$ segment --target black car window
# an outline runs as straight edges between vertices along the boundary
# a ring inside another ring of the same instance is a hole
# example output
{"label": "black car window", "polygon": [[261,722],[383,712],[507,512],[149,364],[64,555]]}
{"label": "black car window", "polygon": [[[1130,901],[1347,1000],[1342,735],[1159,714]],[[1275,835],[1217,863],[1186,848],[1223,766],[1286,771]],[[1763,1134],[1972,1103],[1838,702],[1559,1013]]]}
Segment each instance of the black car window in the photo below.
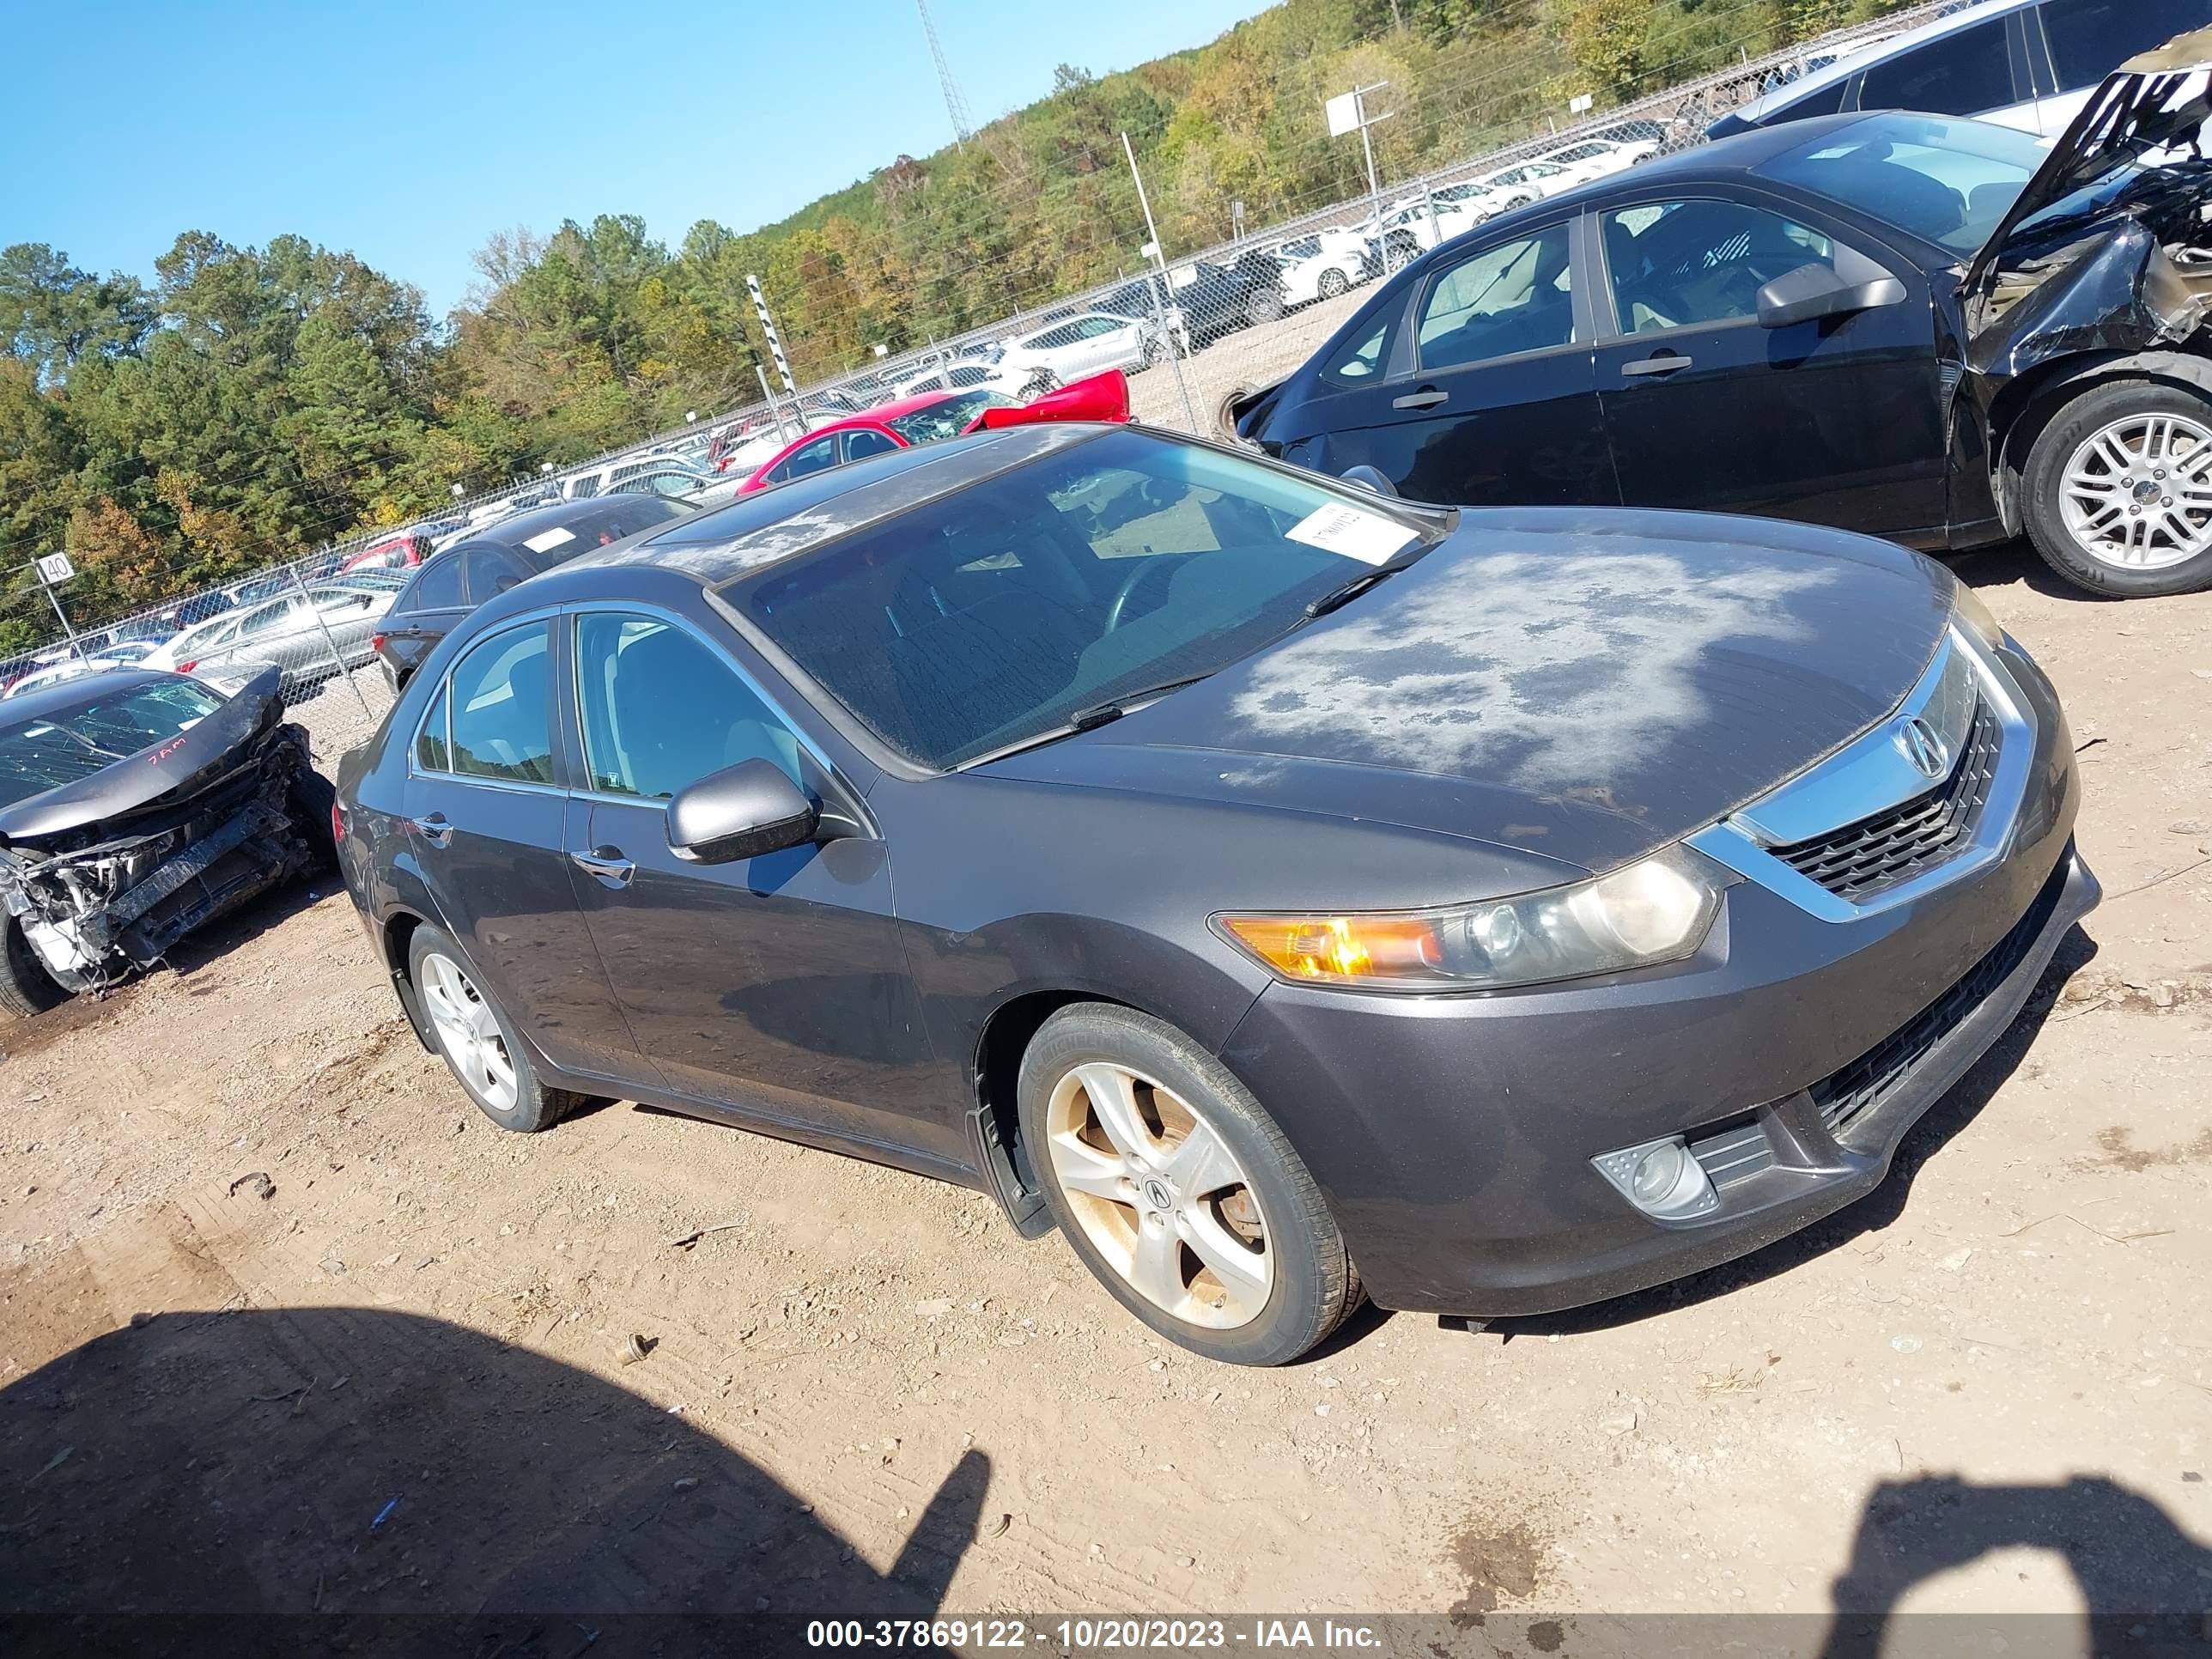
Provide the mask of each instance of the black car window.
{"label": "black car window", "polygon": [[238,635],[241,639],[281,630],[294,619],[293,615],[298,602],[294,599],[288,598],[264,606],[248,614],[238,626]]}
{"label": "black car window", "polygon": [[1861,107],[1873,110],[1893,109],[1955,115],[1974,115],[2021,101],[2013,77],[2004,18],[2000,17],[1936,38],[1867,68],[1862,82]]}
{"label": "black car window", "polygon": [[1389,342],[1399,313],[1394,307],[1329,358],[1321,369],[1323,376],[1347,386],[1363,386],[1381,376]]}
{"label": "black car window", "polygon": [[1420,364],[1425,370],[1445,368],[1571,343],[1575,337],[1567,226],[1564,224],[1478,252],[1452,265],[1432,282],[1420,305],[1418,339]]}
{"label": "black car window", "polygon": [[795,783],[801,780],[797,736],[722,657],[684,628],[649,617],[620,613],[587,613],[575,618],[575,653],[586,757],[592,789],[605,793],[664,799],[708,775],[752,759],[768,759]]}
{"label": "black car window", "polygon": [[578,500],[595,498],[600,492],[602,480],[599,475],[592,474],[575,479],[569,486],[568,494],[570,499]]}
{"label": "black car window", "polygon": [[1420,539],[1421,532],[1353,492],[1210,448],[1123,429],[1053,453],[870,529],[732,582],[721,592],[857,719],[890,746],[925,766],[942,769],[1055,731],[1076,711],[1168,680],[1208,674],[1279,636],[1300,618],[1306,605]]}
{"label": "black car window", "polygon": [[884,432],[870,428],[860,428],[844,434],[845,459],[848,461],[860,459],[871,455],[890,452],[900,447],[896,441]]}
{"label": "black car window", "polygon": [[1836,246],[1826,236],[1765,210],[1729,201],[1693,199],[1642,204],[1600,216],[1618,326],[1634,335],[1758,316],[1758,291],[1766,282],[1809,264],[1834,264]]}
{"label": "black car window", "polygon": [[446,689],[441,685],[426,714],[415,744],[415,765],[417,771],[444,772],[450,770],[447,716],[448,702]]}
{"label": "black car window", "polygon": [[767,483],[778,483],[825,470],[836,465],[835,455],[836,435],[831,434],[799,447],[767,475]]}
{"label": "black car window", "polygon": [[425,610],[459,608],[464,603],[461,559],[450,553],[434,556],[419,572],[411,597],[406,602],[406,608]]}
{"label": "black car window", "polygon": [[2190,29],[2212,24],[2212,0],[2045,0],[2040,12],[2060,91],[2074,91],[2099,82],[2126,58],[2160,45]]}
{"label": "black car window", "polygon": [[462,573],[469,603],[479,604],[519,584],[528,574],[510,556],[491,549],[476,548],[462,550]]}
{"label": "black car window", "polygon": [[87,695],[72,708],[37,717],[0,721],[0,806],[9,805],[95,774],[152,744],[178,737],[222,707],[225,698],[196,682],[182,678],[144,683],[107,695]]}
{"label": "black car window", "polygon": [[1826,88],[1774,111],[1761,124],[1769,125],[1841,112],[1852,79],[1844,75]]}
{"label": "black car window", "polygon": [[475,644],[451,671],[445,694],[450,697],[451,771],[463,775],[538,783],[552,782],[549,687],[549,627],[540,623],[498,633]]}

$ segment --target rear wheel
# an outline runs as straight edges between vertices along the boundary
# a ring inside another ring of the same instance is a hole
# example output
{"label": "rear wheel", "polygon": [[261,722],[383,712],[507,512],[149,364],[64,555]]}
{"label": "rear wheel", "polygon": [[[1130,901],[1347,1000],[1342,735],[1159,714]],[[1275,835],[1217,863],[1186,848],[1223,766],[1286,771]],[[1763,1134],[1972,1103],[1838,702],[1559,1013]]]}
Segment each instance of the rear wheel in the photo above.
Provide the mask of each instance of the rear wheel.
{"label": "rear wheel", "polygon": [[1040,370],[1036,373],[1024,387],[1022,395],[1024,398],[1030,399],[1045,395],[1059,388],[1060,382],[1050,371]]}
{"label": "rear wheel", "polygon": [[334,784],[308,765],[304,757],[288,788],[288,801],[301,836],[323,867],[334,870],[337,865],[337,833],[333,816],[337,796]]}
{"label": "rear wheel", "polygon": [[1317,293],[1320,299],[1329,300],[1340,297],[1348,291],[1350,284],[1346,273],[1340,270],[1333,268],[1321,273],[1317,284]]}
{"label": "rear wheel", "polygon": [[585,1103],[586,1097],[543,1085],[510,1020],[485,992],[453,940],[427,923],[416,928],[410,945],[410,977],[441,1054],[473,1102],[500,1127],[527,1133],[548,1128]]}
{"label": "rear wheel", "polygon": [[2193,592],[2212,585],[2212,401],[2196,392],[2148,381],[2127,381],[2097,387],[2068,404],[2044,430],[2031,451],[2023,482],[2025,526],[2039,554],[2053,569],[2079,587],[2111,597],[2148,597]]}
{"label": "rear wheel", "polygon": [[20,921],[12,915],[0,915],[0,1011],[27,1018],[46,1011],[69,999],[70,993],[52,977],[25,937]]}
{"label": "rear wheel", "polygon": [[1023,1059],[1018,1090],[1022,1133],[1058,1224],[1078,1255],[1117,1300],[1155,1330],[1195,1352],[1228,1363],[1270,1366],[1293,1360],[1328,1337],[1361,1299],[1357,1273],[1310,1175],[1279,1128],[1237,1080],[1206,1052],[1165,1023],[1119,1006],[1082,1003],[1060,1011],[1042,1027]]}

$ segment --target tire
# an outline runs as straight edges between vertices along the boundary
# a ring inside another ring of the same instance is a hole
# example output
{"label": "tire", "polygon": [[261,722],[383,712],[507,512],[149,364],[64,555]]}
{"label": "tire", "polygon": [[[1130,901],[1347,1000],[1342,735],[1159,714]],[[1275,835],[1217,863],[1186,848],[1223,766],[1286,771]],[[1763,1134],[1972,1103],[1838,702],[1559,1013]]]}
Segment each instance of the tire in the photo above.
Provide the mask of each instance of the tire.
{"label": "tire", "polygon": [[288,788],[288,800],[302,838],[315,855],[319,866],[331,871],[338,867],[337,848],[332,816],[337,795],[333,783],[308,765],[303,749],[301,764]]}
{"label": "tire", "polygon": [[[523,1133],[545,1130],[585,1103],[587,1097],[542,1085],[509,1018],[478,986],[477,974],[453,940],[441,930],[426,923],[416,928],[408,951],[410,981],[439,1051],[473,1103],[497,1126]],[[507,1075],[502,1083],[496,1060],[489,1070],[480,1059],[483,1048],[465,1048],[468,1040],[479,1044],[495,1037]],[[477,1030],[462,1035],[472,1023]]]}
{"label": "tire", "polygon": [[69,1000],[72,994],[54,980],[37,957],[15,916],[0,914],[0,1011],[25,1018],[46,1011]]}
{"label": "tire", "polygon": [[1262,289],[1248,304],[1245,313],[1246,321],[1249,326],[1261,326],[1279,319],[1285,313],[1284,298],[1279,289]]}
{"label": "tire", "polygon": [[1342,270],[1332,268],[1322,272],[1316,285],[1317,297],[1325,301],[1340,297],[1349,290],[1350,280]]}
{"label": "tire", "polygon": [[1165,355],[1165,349],[1161,340],[1156,336],[1148,335],[1144,338],[1139,368],[1149,369],[1157,366]]}
{"label": "tire", "polygon": [[[2065,404],[2036,439],[2022,477],[2023,515],[2030,539],[2050,568],[2079,588],[2108,598],[2136,598],[2186,593],[2212,586],[2212,402],[2199,393],[2149,381],[2132,380],[2100,386]],[[2194,478],[2185,474],[2201,459]]]}
{"label": "tire", "polygon": [[1059,388],[1060,381],[1048,371],[1039,371],[1025,386],[1021,395],[1026,400],[1045,395]]}
{"label": "tire", "polygon": [[[1170,1024],[1118,1006],[1082,1002],[1060,1010],[1044,1023],[1023,1057],[1018,1088],[1021,1133],[1048,1206],[1072,1249],[1112,1295],[1153,1330],[1194,1352],[1225,1363],[1266,1366],[1291,1362],[1328,1338],[1362,1299],[1358,1273],[1310,1172],[1274,1122],[1227,1069]],[[1106,1081],[1094,1090],[1077,1068]]]}

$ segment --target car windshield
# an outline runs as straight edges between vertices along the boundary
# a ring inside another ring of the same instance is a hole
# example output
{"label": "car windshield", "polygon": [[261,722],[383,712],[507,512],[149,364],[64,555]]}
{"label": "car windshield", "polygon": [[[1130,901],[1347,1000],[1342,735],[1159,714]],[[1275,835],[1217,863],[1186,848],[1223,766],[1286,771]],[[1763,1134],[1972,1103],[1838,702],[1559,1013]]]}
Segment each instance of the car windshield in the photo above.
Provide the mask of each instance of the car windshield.
{"label": "car windshield", "polygon": [[135,685],[105,696],[88,694],[74,709],[58,715],[0,724],[0,806],[9,805],[89,775],[152,744],[179,735],[221,707],[224,698],[196,682],[183,679]]}
{"label": "car windshield", "polygon": [[2012,207],[2047,153],[2039,140],[2028,134],[1985,123],[1904,114],[1881,114],[1837,129],[1772,159],[1758,170],[1764,175],[1861,209],[1964,257],[1979,251]]}
{"label": "car windshield", "polygon": [[860,534],[736,580],[723,595],[884,743],[924,766],[942,770],[1065,730],[1073,715],[1149,687],[1206,675],[1259,648],[1302,619],[1307,605],[1417,542],[1424,532],[1378,503],[1236,456],[1153,434],[1120,430],[1047,455]]}
{"label": "car windshield", "polygon": [[927,408],[891,418],[886,423],[910,445],[919,445],[959,435],[988,408],[1017,406],[1018,400],[994,392],[976,390],[950,397]]}

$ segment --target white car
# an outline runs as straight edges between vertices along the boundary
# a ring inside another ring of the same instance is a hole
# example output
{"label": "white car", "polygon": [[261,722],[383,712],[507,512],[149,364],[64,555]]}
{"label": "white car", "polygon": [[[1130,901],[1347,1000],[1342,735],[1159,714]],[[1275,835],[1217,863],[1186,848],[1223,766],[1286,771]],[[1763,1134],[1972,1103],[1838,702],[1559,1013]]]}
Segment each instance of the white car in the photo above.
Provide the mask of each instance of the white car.
{"label": "white car", "polygon": [[1114,368],[1130,370],[1144,368],[1164,356],[1167,349],[1154,322],[1103,313],[1086,313],[1055,320],[1027,335],[1008,340],[997,366],[995,388],[1025,396]]}
{"label": "white car", "polygon": [[1593,137],[1562,147],[1537,158],[1538,163],[1563,168],[1575,185],[1607,177],[1658,155],[1662,147],[1658,141],[1648,139],[1626,142]]}
{"label": "white car", "polygon": [[11,698],[56,684],[120,668],[136,665],[152,653],[154,647],[148,641],[131,641],[85,652],[82,656],[70,654],[27,674],[9,684],[0,696]]}
{"label": "white car", "polygon": [[1500,199],[1495,212],[1510,210],[1559,193],[1580,181],[1571,176],[1566,167],[1548,161],[1533,160],[1494,171],[1473,181],[1486,187]]}
{"label": "white car", "polygon": [[1367,235],[1380,246],[1384,266],[1394,272],[1420,254],[1475,227],[1489,216],[1469,206],[1470,198],[1457,201],[1416,198],[1389,209]]}
{"label": "white car", "polygon": [[284,695],[295,696],[338,671],[331,652],[348,670],[373,661],[374,630],[404,581],[406,573],[373,571],[307,584],[302,591],[278,594],[258,604],[226,611],[163,641],[141,660],[139,666],[190,674],[226,690],[233,690],[271,663],[281,667]]}
{"label": "white car", "polygon": [[2062,134],[2105,77],[2125,60],[2192,29],[2212,26],[2212,0],[1982,0],[1979,3],[1887,37],[1854,45],[1848,53],[1807,71],[1716,121],[1706,131],[1714,138],[1813,116],[1891,108],[1978,118],[2052,139]]}
{"label": "white car", "polygon": [[1282,267],[1285,304],[1296,307],[1339,296],[1367,280],[1371,272],[1370,237],[1359,229],[1328,228],[1291,240],[1276,251]]}

